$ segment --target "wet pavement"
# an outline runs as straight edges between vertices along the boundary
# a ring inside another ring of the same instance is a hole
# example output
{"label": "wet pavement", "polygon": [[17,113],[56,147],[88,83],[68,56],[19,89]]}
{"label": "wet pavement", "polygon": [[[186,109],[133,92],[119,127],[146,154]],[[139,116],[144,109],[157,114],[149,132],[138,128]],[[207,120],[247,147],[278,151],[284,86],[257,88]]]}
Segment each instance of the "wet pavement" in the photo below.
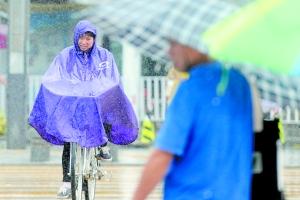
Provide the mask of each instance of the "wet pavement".
{"label": "wet pavement", "polygon": [[[24,149],[6,149],[4,142],[0,142],[0,200],[45,200],[56,199],[56,193],[61,183],[62,175],[61,160],[62,146],[44,146],[44,148],[49,148],[49,160],[41,162],[31,162],[33,153],[31,147]],[[97,182],[96,199],[107,200],[125,200],[130,199],[140,177],[143,167],[149,156],[152,150],[151,148],[144,148],[132,146],[127,147],[122,147],[118,148],[117,154],[113,154],[118,158],[114,162],[108,163],[104,163],[102,167],[107,172],[108,176]],[[161,183],[153,192],[148,199],[156,200],[161,199]]]}
{"label": "wet pavement", "polygon": [[[49,146],[49,160],[41,162],[32,162],[32,149],[29,147],[25,149],[14,150],[6,149],[3,139],[0,143],[0,200],[32,200],[37,199],[41,200],[56,199],[56,193],[61,182],[62,175],[61,162],[62,146]],[[96,199],[125,200],[130,198],[135,188],[141,174],[144,165],[152,151],[151,147],[144,148],[135,146],[129,146],[127,147],[119,147],[116,155],[117,161],[105,164],[103,167],[108,173],[112,175],[111,178],[107,177],[97,183]],[[284,167],[282,171],[283,185],[286,200],[300,200],[300,167],[296,165],[289,165],[290,167]],[[154,191],[148,199],[161,199],[161,184]]]}
{"label": "wet pavement", "polygon": [[[5,165],[0,167],[0,199],[11,200],[50,200],[56,199],[56,194],[60,185],[61,175],[62,171],[60,165]],[[113,174],[109,177],[97,182],[96,191],[96,200],[126,200],[131,198],[140,176],[143,166],[107,165],[102,168]],[[161,185],[159,185],[151,194],[148,199],[153,200],[161,199]]]}

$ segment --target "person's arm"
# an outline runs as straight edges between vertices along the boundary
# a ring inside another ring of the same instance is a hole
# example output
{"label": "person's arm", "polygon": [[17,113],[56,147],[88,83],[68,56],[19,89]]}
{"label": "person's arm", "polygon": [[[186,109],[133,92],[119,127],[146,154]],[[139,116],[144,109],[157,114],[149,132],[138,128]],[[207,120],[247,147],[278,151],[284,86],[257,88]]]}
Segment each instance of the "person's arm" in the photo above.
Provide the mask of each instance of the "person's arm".
{"label": "person's arm", "polygon": [[198,101],[190,95],[193,91],[190,86],[187,82],[183,82],[179,87],[170,106],[169,106],[167,111],[165,120],[162,126],[161,126],[155,142],[155,150],[151,155],[143,171],[142,177],[134,194],[133,200],[144,200],[147,196],[153,189],[164,177],[174,156],[175,155],[179,157],[184,155],[185,151],[194,121],[198,108]]}
{"label": "person's arm", "polygon": [[170,162],[173,158],[173,155],[167,152],[159,150],[154,150],[154,151],[151,155],[144,169],[139,183],[134,194],[133,199],[134,200],[144,200],[154,188],[163,178],[169,166]]}

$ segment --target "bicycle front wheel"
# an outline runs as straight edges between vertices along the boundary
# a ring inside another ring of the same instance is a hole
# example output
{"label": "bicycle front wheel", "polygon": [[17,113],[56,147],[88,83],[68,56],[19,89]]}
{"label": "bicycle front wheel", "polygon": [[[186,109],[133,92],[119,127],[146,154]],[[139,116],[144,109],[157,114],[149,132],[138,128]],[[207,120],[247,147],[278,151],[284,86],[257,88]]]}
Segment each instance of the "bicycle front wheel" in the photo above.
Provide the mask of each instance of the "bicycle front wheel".
{"label": "bicycle front wheel", "polygon": [[82,199],[82,195],[83,175],[83,152],[81,147],[75,143],[71,143],[70,152],[71,150],[70,157],[70,166],[71,182],[72,200],[80,200]]}
{"label": "bicycle front wheel", "polygon": [[92,148],[88,150],[86,156],[87,154],[87,172],[85,177],[84,178],[84,185],[87,187],[83,190],[85,190],[85,199],[88,200],[94,200],[95,196],[96,180],[97,182],[98,174],[98,162],[95,156],[96,154],[96,148]]}

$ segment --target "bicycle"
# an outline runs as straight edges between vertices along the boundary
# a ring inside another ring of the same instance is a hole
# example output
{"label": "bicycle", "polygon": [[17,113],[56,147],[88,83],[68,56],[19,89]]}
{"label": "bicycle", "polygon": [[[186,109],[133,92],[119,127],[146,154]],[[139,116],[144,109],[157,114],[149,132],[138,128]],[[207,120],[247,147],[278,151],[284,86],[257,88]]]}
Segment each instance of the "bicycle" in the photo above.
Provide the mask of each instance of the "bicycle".
{"label": "bicycle", "polygon": [[92,148],[88,148],[82,147],[76,143],[71,143],[70,146],[70,170],[69,170],[71,178],[71,184],[72,200],[81,200],[83,191],[85,194],[85,200],[94,200],[95,197],[96,181],[101,179],[105,175],[104,171],[102,171],[100,167],[101,165],[100,161],[96,159],[96,155],[98,151],[97,147]]}

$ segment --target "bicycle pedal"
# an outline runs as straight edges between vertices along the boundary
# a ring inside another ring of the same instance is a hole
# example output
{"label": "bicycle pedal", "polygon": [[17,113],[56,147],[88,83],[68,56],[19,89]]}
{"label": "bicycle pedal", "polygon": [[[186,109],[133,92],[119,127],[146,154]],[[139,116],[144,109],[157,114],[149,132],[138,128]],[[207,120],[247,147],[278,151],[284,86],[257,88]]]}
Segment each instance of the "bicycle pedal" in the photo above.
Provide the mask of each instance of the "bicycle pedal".
{"label": "bicycle pedal", "polygon": [[97,177],[97,179],[99,180],[103,179],[101,178],[105,176],[101,173],[102,174],[98,174]]}

